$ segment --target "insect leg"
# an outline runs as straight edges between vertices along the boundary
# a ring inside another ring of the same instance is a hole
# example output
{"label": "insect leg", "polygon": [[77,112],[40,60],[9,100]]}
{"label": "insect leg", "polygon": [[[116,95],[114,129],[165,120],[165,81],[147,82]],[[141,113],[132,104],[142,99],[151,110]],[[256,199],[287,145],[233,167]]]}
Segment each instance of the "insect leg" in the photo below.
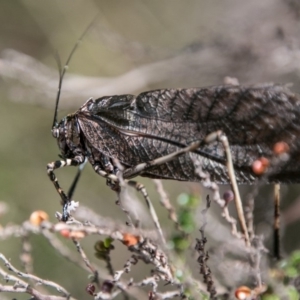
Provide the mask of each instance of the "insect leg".
{"label": "insect leg", "polygon": [[191,152],[197,149],[203,145],[206,144],[210,143],[220,138],[222,134],[222,132],[221,131],[217,131],[208,135],[205,139],[201,141],[197,141],[192,143],[186,147],[174,152],[145,163],[141,163],[133,167],[129,168],[124,171],[124,177],[126,178],[130,178],[136,176],[147,169],[153,166],[163,164],[172,160],[179,156],[180,156],[188,152]]}
{"label": "insect leg", "polygon": [[68,191],[67,195],[70,200],[72,198],[76,187],[83,170],[87,162],[87,160],[86,158],[83,164],[79,165],[77,173]]}
{"label": "insect leg", "polygon": [[83,163],[85,159],[84,156],[77,156],[71,159],[61,160],[60,160],[53,162],[52,162],[47,165],[47,173],[52,183],[54,184],[55,188],[60,196],[62,201],[63,209],[62,221],[67,221],[70,215],[68,207],[71,201],[60,186],[58,182],[57,178],[54,173],[54,170],[67,166],[77,166]]}
{"label": "insect leg", "polygon": [[[124,182],[128,184],[130,186],[134,188],[139,192],[141,193],[145,200],[149,210],[152,218],[160,236],[164,244],[166,243],[165,240],[157,215],[151,201],[149,196],[144,185],[138,182],[131,180],[124,179]],[[101,169],[100,165],[94,163],[92,166],[96,173],[105,178],[117,184],[119,184],[119,180],[117,176],[117,175],[110,173],[105,172],[103,169]],[[111,188],[117,192],[119,192],[118,187],[112,186],[114,188]]]}
{"label": "insect leg", "polygon": [[111,173],[108,173],[101,168],[102,167],[97,164],[92,164],[92,166],[95,172],[100,175],[100,176],[110,180],[114,182],[118,183],[118,178],[115,174]]}
{"label": "insect leg", "polygon": [[136,181],[130,180],[125,180],[125,183],[126,181],[128,185],[134,188],[139,192],[141,193],[145,200],[151,216],[155,226],[157,230],[164,245],[166,245],[166,241],[161,228],[158,217],[150,199],[150,198],[144,185]]}
{"label": "insect leg", "polygon": [[179,150],[164,156],[158,158],[148,162],[139,164],[134,167],[128,169],[124,171],[124,177],[127,178],[133,177],[153,166],[162,164],[167,162],[185,153],[194,151],[198,148],[205,144],[207,144],[217,140],[221,141],[225,149],[228,173],[231,180],[231,185],[233,189],[235,196],[235,202],[238,214],[239,219],[245,239],[246,245],[249,246],[250,242],[244,215],[242,204],[240,197],[239,192],[236,181],[231,155],[229,144],[226,135],[223,134],[222,131],[215,131],[208,135],[205,139],[201,141],[197,141],[192,143],[188,146]]}

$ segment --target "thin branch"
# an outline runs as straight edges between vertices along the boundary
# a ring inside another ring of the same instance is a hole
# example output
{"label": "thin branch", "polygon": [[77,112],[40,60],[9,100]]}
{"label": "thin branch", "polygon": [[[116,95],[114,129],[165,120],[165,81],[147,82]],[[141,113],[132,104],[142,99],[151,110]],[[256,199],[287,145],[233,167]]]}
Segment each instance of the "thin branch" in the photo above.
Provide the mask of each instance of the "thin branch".
{"label": "thin branch", "polygon": [[[10,274],[6,272],[0,267],[0,275],[4,278],[6,282],[12,281],[16,283],[13,285],[0,285],[0,292],[24,293],[30,294],[37,300],[76,300],[70,296],[70,294],[63,288],[57,284],[48,280],[44,280],[38,277],[31,274],[26,274],[16,269],[1,252],[0,255],[0,259],[4,261],[6,267],[11,271],[15,273],[18,277],[17,277]],[[32,280],[38,284],[49,286],[55,288],[59,292],[64,294],[64,296],[45,295],[34,289],[27,283],[19,278],[20,277],[26,278]]]}
{"label": "thin branch", "polygon": [[274,257],[278,260],[282,259],[281,258],[280,247],[280,183],[279,185],[278,183],[274,185]]}
{"label": "thin branch", "polygon": [[24,273],[16,269],[1,252],[0,255],[0,259],[3,260],[5,265],[8,269],[16,274],[20,277],[29,279],[35,281],[36,283],[43,284],[43,285],[51,287],[55,289],[60,293],[61,293],[65,296],[69,297],[70,293],[62,287],[56,283],[48,280],[44,280],[38,277],[31,274]]}
{"label": "thin branch", "polygon": [[171,203],[169,198],[164,188],[161,180],[157,179],[153,179],[156,189],[160,197],[160,203],[168,212],[169,219],[170,219],[174,222],[177,229],[179,229],[178,219],[177,216],[176,211],[174,207]]}
{"label": "thin branch", "polygon": [[204,282],[205,283],[210,296],[210,299],[216,299],[216,294],[217,294],[211,274],[211,270],[207,264],[207,262],[209,258],[208,252],[206,251],[205,246],[207,242],[207,238],[205,236],[205,228],[207,225],[206,214],[208,210],[210,207],[210,201],[209,197],[207,197],[206,202],[207,202],[205,210],[204,208],[201,213],[203,218],[203,224],[200,229],[201,239],[196,239],[196,243],[195,250],[198,252],[199,256],[197,260],[200,266],[200,272],[203,276]]}

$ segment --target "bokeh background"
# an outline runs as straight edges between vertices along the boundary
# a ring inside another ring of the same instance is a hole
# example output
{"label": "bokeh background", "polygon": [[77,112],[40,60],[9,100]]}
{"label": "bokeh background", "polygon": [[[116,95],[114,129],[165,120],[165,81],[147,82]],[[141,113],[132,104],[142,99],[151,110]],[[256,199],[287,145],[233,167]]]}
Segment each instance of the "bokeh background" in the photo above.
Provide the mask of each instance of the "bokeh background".
{"label": "bokeh background", "polygon": [[[33,210],[44,209],[54,222],[54,212],[60,209],[58,196],[46,174],[46,164],[58,158],[58,146],[50,133],[58,80],[58,71],[54,57],[56,52],[64,63],[78,38],[96,16],[95,20],[72,59],[63,86],[59,118],[74,111],[90,97],[124,93],[136,93],[154,88],[203,86],[222,84],[225,76],[237,77],[242,84],[273,82],[293,85],[292,90],[300,93],[300,21],[300,7],[297,0],[254,0],[250,1],[216,0],[128,1],[33,1],[10,1],[0,0],[0,201],[7,205],[8,211],[0,220],[2,226],[11,223],[20,223],[26,220]],[[85,299],[84,282],[88,282],[87,273],[59,257],[41,236],[32,237],[35,273],[41,277],[57,281],[79,299]],[[116,220],[125,221],[125,216],[115,204],[116,196],[105,184],[105,180],[96,175],[91,167],[87,165],[74,198],[98,213]],[[298,185],[282,186],[282,210],[283,214],[282,245],[283,251],[286,255],[300,246],[298,221],[300,213],[297,197],[300,192]],[[272,186],[260,186],[255,196],[255,218],[257,230],[266,236],[267,244],[271,246],[270,238],[272,222]],[[17,266],[21,247],[19,239],[0,241],[0,250]],[[167,181],[165,185],[174,204],[179,194],[196,189],[205,194],[199,185]],[[164,228],[168,231],[172,224],[167,218],[167,212],[161,209],[158,203],[153,183],[149,180],[141,178],[153,199]],[[66,168],[56,172],[63,187],[68,188],[76,172],[76,168]],[[129,255],[120,244],[114,256],[116,265],[120,268]],[[85,245],[85,249],[92,258],[95,239],[90,238]],[[211,223],[208,232],[218,241],[218,225]],[[241,187],[245,199],[253,188]],[[217,215],[219,208],[213,208],[211,213]],[[138,266],[134,274],[141,272]],[[150,220],[145,226],[151,226]]]}

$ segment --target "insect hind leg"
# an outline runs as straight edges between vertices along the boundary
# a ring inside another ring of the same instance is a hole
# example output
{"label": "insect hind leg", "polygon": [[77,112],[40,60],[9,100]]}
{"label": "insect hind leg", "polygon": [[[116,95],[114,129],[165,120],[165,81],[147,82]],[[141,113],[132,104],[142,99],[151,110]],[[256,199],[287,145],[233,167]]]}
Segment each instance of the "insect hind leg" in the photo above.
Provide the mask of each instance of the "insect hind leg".
{"label": "insect hind leg", "polygon": [[63,206],[62,222],[63,221],[67,221],[70,215],[69,210],[69,206],[71,202],[71,201],[59,184],[56,176],[54,172],[54,170],[68,166],[77,166],[83,163],[85,159],[84,156],[77,156],[71,159],[61,160],[59,160],[52,162],[47,165],[47,173],[50,179],[61,198],[61,202]]}
{"label": "insect hind leg", "polygon": [[165,238],[161,228],[159,220],[154,207],[150,198],[147,191],[145,186],[139,182],[132,180],[125,180],[125,183],[126,181],[128,185],[134,188],[139,192],[140,192],[145,200],[147,206],[149,210],[150,214],[155,226],[164,245],[166,244]]}
{"label": "insect hind leg", "polygon": [[[146,203],[152,218],[155,226],[159,233],[160,237],[164,244],[165,244],[165,240],[159,221],[156,213],[149,196],[146,189],[144,185],[136,181],[125,179],[124,178],[124,182],[130,186],[134,188],[139,192],[141,193]],[[118,176],[113,173],[108,173],[102,169],[100,165],[93,162],[92,166],[95,172],[101,176],[107,179],[108,184],[112,189],[118,193],[120,192],[120,189],[119,180]]]}
{"label": "insect hind leg", "polygon": [[166,163],[186,153],[195,151],[196,150],[202,146],[210,143],[220,139],[223,134],[222,131],[218,130],[209,134],[204,138],[206,139],[196,141],[191,143],[185,147],[182,148],[176,151],[144,163],[141,163],[133,167],[127,168],[124,172],[124,178],[131,178],[136,176],[140,174],[150,168],[159,165]]}

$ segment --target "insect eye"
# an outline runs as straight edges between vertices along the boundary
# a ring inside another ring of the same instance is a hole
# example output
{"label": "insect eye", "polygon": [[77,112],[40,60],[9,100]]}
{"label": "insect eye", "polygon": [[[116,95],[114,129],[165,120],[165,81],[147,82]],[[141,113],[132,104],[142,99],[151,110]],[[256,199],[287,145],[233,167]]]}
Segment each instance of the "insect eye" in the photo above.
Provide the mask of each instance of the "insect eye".
{"label": "insect eye", "polygon": [[94,105],[94,100],[91,96],[91,99],[90,97],[82,107],[86,106],[85,107],[89,110],[92,110]]}
{"label": "insect eye", "polygon": [[87,107],[89,111],[92,111],[94,107],[94,103],[92,102],[87,104],[89,105]]}
{"label": "insect eye", "polygon": [[59,136],[59,129],[58,128],[54,128],[53,127],[52,132],[53,137],[57,139]]}

